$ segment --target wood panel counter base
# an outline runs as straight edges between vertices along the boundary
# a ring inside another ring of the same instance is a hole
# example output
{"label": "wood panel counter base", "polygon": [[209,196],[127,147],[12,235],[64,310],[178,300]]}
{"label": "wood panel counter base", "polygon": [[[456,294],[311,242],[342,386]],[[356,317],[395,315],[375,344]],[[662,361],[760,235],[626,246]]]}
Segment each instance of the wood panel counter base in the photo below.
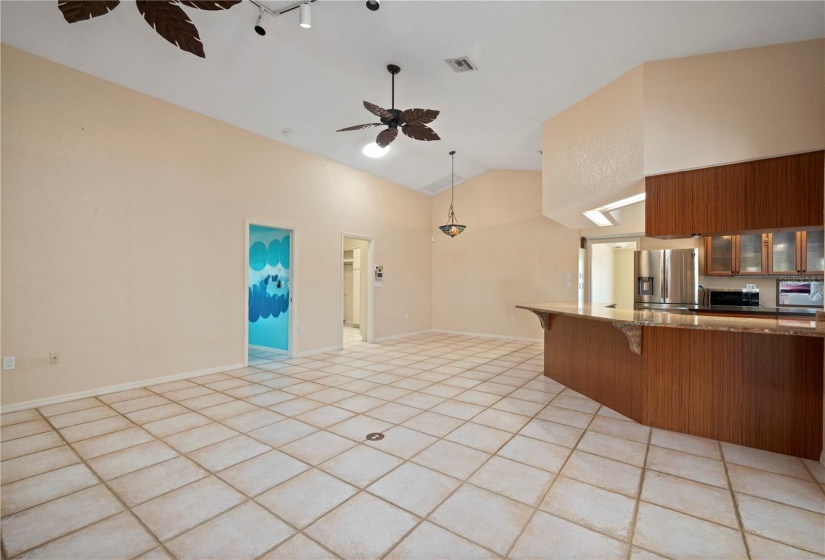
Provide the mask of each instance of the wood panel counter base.
{"label": "wood panel counter base", "polygon": [[553,327],[545,331],[545,375],[645,425],[816,460],[822,451],[823,385],[823,338],[811,336],[781,336],[744,332],[636,326],[645,342],[642,353],[633,350],[631,335],[614,323],[553,314],[542,324]]}

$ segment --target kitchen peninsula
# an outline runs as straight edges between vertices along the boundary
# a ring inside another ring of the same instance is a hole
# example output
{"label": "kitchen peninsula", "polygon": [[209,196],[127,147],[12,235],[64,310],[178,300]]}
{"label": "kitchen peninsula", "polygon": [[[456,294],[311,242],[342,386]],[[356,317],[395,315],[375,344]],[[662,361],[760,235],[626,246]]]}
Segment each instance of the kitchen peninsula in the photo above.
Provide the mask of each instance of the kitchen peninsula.
{"label": "kitchen peninsula", "polygon": [[814,321],[706,316],[650,311],[621,310],[596,304],[583,306],[561,302],[516,306],[536,313],[544,329],[545,354],[544,367],[545,375],[645,425],[811,459],[820,459],[823,439],[823,348],[825,329]]}

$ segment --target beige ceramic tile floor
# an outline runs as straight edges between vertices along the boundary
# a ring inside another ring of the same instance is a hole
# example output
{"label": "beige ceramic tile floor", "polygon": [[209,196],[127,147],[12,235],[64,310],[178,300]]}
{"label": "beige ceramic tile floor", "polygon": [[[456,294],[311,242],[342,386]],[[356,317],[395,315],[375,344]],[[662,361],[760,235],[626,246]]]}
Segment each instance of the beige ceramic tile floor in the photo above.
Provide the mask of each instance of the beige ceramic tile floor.
{"label": "beige ceramic tile floor", "polygon": [[359,329],[348,325],[344,325],[343,330],[344,335],[343,342],[344,347],[347,348],[352,346],[362,341],[362,337]]}
{"label": "beige ceramic tile floor", "polygon": [[[585,558],[592,559],[715,558],[818,558],[825,553],[825,469],[820,463],[643,427],[542,376],[542,347],[529,343],[429,333],[380,344],[358,343],[342,351],[289,360],[279,355],[254,351],[248,368],[2,415],[2,550],[4,558],[224,558],[243,559],[358,558]],[[381,441],[365,441],[368,432],[384,433]]]}

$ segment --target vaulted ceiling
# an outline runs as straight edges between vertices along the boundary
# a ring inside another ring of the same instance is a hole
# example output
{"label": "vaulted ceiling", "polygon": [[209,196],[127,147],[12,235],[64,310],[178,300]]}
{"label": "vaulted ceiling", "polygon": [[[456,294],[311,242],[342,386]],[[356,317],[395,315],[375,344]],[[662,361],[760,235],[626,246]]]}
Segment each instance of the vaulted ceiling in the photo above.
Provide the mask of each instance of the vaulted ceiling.
{"label": "vaulted ceiling", "polygon": [[[466,179],[490,169],[540,170],[541,123],[642,62],[815,38],[825,36],[825,2],[672,2],[418,1],[384,0],[379,11],[367,11],[363,1],[319,0],[312,4],[312,29],[299,28],[297,11],[263,21],[267,34],[263,38],[252,31],[259,10],[248,1],[220,13],[187,9],[203,40],[207,58],[198,58],[164,41],[143,21],[132,2],[125,2],[107,16],[67,25],[55,1],[5,1],[0,4],[2,42],[32,53],[423,192],[426,187],[450,174],[449,150],[456,150],[456,175]],[[396,79],[396,106],[430,108],[442,111],[432,126],[443,139],[439,142],[418,142],[400,135],[384,159],[368,159],[360,150],[381,129],[336,133],[335,129],[375,119],[361,106],[364,99],[388,108],[390,104],[389,62],[402,67]],[[444,60],[466,55],[479,67],[477,72],[455,73]],[[268,1],[263,2],[274,10],[289,3]]]}

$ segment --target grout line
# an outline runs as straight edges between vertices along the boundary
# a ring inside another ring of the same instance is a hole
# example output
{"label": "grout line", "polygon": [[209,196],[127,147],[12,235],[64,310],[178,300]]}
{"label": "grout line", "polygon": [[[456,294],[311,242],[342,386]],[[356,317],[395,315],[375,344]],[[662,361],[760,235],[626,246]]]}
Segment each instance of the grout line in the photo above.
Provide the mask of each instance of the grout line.
{"label": "grout line", "polygon": [[[578,437],[575,445],[571,449],[569,453],[560,467],[553,480],[546,490],[537,501],[532,513],[525,524],[521,529],[504,556],[509,558],[509,556],[536,515],[542,503],[557,481],[565,467],[574,453],[581,440],[596,417],[598,413],[599,407],[591,418],[587,426]],[[555,396],[546,407],[555,400]]]}
{"label": "grout line", "polygon": [[[823,494],[825,494],[825,487],[817,478],[811,467],[804,460],[800,460],[803,466],[809,474],[814,484],[820,489]],[[802,479],[797,479],[800,480]]]}
{"label": "grout line", "polygon": [[647,461],[650,449],[653,431],[652,427],[649,431],[645,448],[645,455],[640,478],[638,490],[635,501],[633,515],[632,513],[630,531],[628,537],[628,541],[627,560],[630,560],[632,554],[633,544],[640,505],[641,503],[641,497],[644,487],[645,480],[647,472]]}
{"label": "grout line", "polygon": [[[70,531],[62,534],[52,539],[45,541],[18,553],[17,557],[26,552],[37,548],[78,532],[86,528],[111,518],[124,512],[128,512],[146,531],[149,536],[154,539],[157,544],[162,547],[163,545],[155,535],[120,497],[87,463],[85,459],[67,442],[63,436],[55,429],[59,436],[65,443],[70,450],[76,455],[80,462],[99,482],[124,509],[111,515]],[[26,511],[35,507],[58,500],[67,496],[62,496],[20,511]],[[92,486],[67,495],[72,495],[89,488],[94,488]],[[140,553],[139,555],[152,550],[157,547],[153,547],[148,550]],[[54,428],[48,418],[45,420]]]}
{"label": "grout line", "polygon": [[731,498],[740,533],[747,557],[748,559],[752,558],[739,508],[738,501],[734,492],[723,447],[722,447],[721,442],[717,442],[728,486],[729,493]]}
{"label": "grout line", "polygon": [[[514,369],[518,369],[518,366],[526,364],[532,360],[535,360],[539,353],[534,354],[531,352],[530,354],[535,357],[526,357],[523,361],[519,362],[515,362],[513,366],[498,373],[492,375],[494,376],[486,380],[474,380],[476,381],[480,381],[478,384],[471,387],[458,387],[464,390],[463,391],[446,399],[446,400],[441,402],[445,402],[448,400],[453,400],[457,402],[465,402],[463,401],[458,401],[457,397],[469,391],[479,391],[496,396],[499,399],[490,405],[481,405],[485,409],[479,412],[480,415],[485,410],[499,410],[497,409],[493,409],[492,407],[503,399],[506,398],[515,398],[510,396],[512,393],[521,388],[524,388],[524,386],[538,378],[543,377],[540,372],[530,372],[536,374],[529,378],[519,377],[517,378],[523,381],[520,385],[516,386],[510,386],[514,389],[509,393],[505,395],[501,395],[496,393],[488,393],[479,389],[477,389],[477,385],[481,384],[488,381],[495,383],[495,378],[504,375],[509,371]],[[475,368],[479,366],[484,364],[482,363],[487,363],[491,361],[495,361],[500,359],[504,356],[518,352],[518,350],[512,352],[503,354],[496,358],[489,359],[485,362],[478,364],[472,368],[466,369],[454,374],[449,374],[446,378],[439,382],[430,382],[427,386],[415,391],[406,394],[401,397],[387,401],[373,408],[366,410],[362,412],[358,412],[350,411],[359,416],[367,416],[368,412],[385,404],[393,403],[399,399],[404,397],[408,395],[408,394],[412,394],[420,392],[423,388],[429,387],[436,384],[443,383],[450,379],[463,376],[468,372],[477,369]],[[466,477],[462,480],[463,479],[458,479],[460,483],[453,492],[452,491],[449,495],[439,502],[439,504],[432,508],[431,512],[425,516],[420,516],[412,512],[410,512],[418,518],[420,517],[422,519],[418,523],[403,536],[393,544],[390,548],[387,553],[388,553],[400,544],[406,537],[426,520],[429,522],[434,523],[434,522],[428,520],[430,514],[437,510],[443,503],[450,499],[452,495],[466,484],[471,485],[475,487],[477,486],[467,481],[472,475],[472,473]],[[394,468],[389,471],[385,473],[375,481],[374,481],[367,485],[368,486],[385,477],[397,469],[401,467],[406,463],[411,462],[414,458],[439,441],[450,441],[445,439],[450,433],[461,428],[467,424],[472,422],[472,420],[478,415],[475,415],[468,419],[458,419],[463,421],[453,431],[449,432],[442,437],[432,436],[432,434],[425,434],[431,437],[437,438],[430,444],[424,448],[408,459],[401,458],[402,462]],[[401,426],[407,429],[413,430],[417,432],[421,431],[407,426],[402,426],[404,422],[411,420],[421,415],[425,412],[432,412],[432,408],[439,405],[434,406],[427,409],[418,409],[418,407],[412,407],[417,409],[419,411],[414,416],[401,422],[391,422],[389,423],[395,426]],[[531,416],[524,414],[520,414],[528,419],[528,423],[544,410],[550,403],[551,405],[553,400],[561,394],[561,392],[557,394],[547,393],[549,395],[553,395],[549,402],[543,403],[535,403],[542,405],[541,409]],[[517,435],[520,435],[518,430],[515,432],[507,432],[511,434],[507,441],[502,444],[498,448],[494,453],[490,454],[490,457],[481,465],[475,470],[472,472],[477,472],[478,469],[483,468],[483,465],[487,463],[500,449],[510,441]],[[254,412],[255,410],[249,411],[218,420],[213,418],[207,417],[211,422],[209,423],[214,423],[226,426],[223,422],[240,415],[246,414],[250,412]],[[541,499],[536,502],[538,504],[532,509],[534,509],[533,513],[530,519],[526,525],[522,529],[522,531],[516,539],[511,547],[515,546],[524,530],[530,522],[537,512],[542,501]],[[329,431],[329,429],[339,425],[350,420],[356,416],[351,417],[326,427],[327,428],[318,428],[317,426],[313,426],[317,431],[313,433],[318,433],[318,431],[326,431],[329,433],[334,433]],[[252,398],[248,397],[239,398],[232,395],[226,395],[236,401],[246,402],[251,405],[255,407],[256,411],[257,410],[265,409],[263,410],[270,410],[266,407],[259,406],[244,400],[246,398]],[[590,426],[594,420],[598,417],[597,413],[591,414],[590,420],[587,427],[583,430],[579,437],[577,441],[576,446],[580,443],[581,439],[585,433],[589,430]],[[268,370],[261,370],[262,372],[266,372],[273,375],[272,379],[276,378],[285,377],[289,376],[286,374],[281,374],[277,373],[277,370],[270,371]],[[558,479],[559,473],[551,473],[555,475],[555,478],[551,484],[549,485],[547,490],[542,494],[542,499],[547,494]],[[361,489],[359,488],[355,495],[350,498],[351,499],[358,495],[362,492],[375,496],[377,499],[381,499],[383,501],[387,501],[380,497],[381,496],[376,496],[370,492],[365,489]],[[320,463],[318,466],[314,466],[310,465],[310,468],[315,468],[321,470],[319,467],[323,463],[332,459],[337,456],[346,452],[353,448],[350,448],[334,456],[326,459]],[[575,446],[570,449],[570,453],[568,454],[567,458],[562,466],[559,470],[560,472],[563,468],[572,455],[576,450]],[[418,375],[431,370],[424,370],[420,372],[413,375],[401,376],[405,379],[410,379],[414,378]],[[295,398],[304,398],[312,400],[311,395],[317,391],[312,391],[314,392],[304,395],[295,395]],[[226,468],[231,468],[235,466],[243,464],[243,463],[254,459],[258,456],[254,457],[250,457],[250,458],[235,464],[236,465],[231,465]],[[245,499],[242,503],[235,507],[238,507],[249,501],[255,501],[255,498],[251,498],[242,493],[244,495]],[[326,386],[322,389],[318,389],[320,390],[316,392],[324,391],[330,388],[335,388],[339,385],[326,385],[322,383],[320,384]],[[340,399],[339,401],[335,401],[331,403],[324,403],[320,401],[315,402],[320,402],[324,406],[335,406],[335,404],[339,402],[346,399]],[[505,498],[509,500],[513,500],[509,496],[505,496],[497,492],[484,489],[485,490],[492,493]],[[320,518],[328,514],[336,509],[341,506],[349,500],[346,501],[339,504],[329,512],[327,512],[318,517]],[[638,509],[639,497],[641,490],[641,486],[644,480],[643,477],[641,483],[640,481],[640,486],[639,490],[637,494],[637,499],[636,510]],[[176,450],[180,455],[188,458],[186,459],[192,460],[188,455],[188,454],[198,450],[193,450],[187,453],[181,453],[177,450]],[[226,483],[226,481],[224,481],[218,477],[217,478],[217,473],[212,472],[208,469],[204,469],[210,474],[208,475],[214,476],[218,479]],[[234,428],[230,428],[235,432],[249,437],[246,431],[235,430]],[[649,451],[651,435],[649,433],[648,438],[648,443],[646,447],[646,456]],[[327,353],[335,357],[343,356],[344,355],[343,351],[338,353]],[[313,542],[317,542],[310,537],[299,530],[296,534],[302,534]],[[272,449],[277,450],[282,453],[286,453],[287,452],[281,451],[279,447],[273,447],[268,444],[266,445]],[[158,437],[153,434],[149,434],[156,440],[163,442],[163,438]],[[384,372],[375,372],[374,376],[375,375],[379,375],[383,373],[391,373],[391,369]],[[203,449],[211,446],[221,442],[216,442],[211,444],[204,446],[198,449]],[[245,379],[243,380],[253,384],[261,385],[262,384],[257,382],[251,381]],[[145,422],[144,424],[138,425],[142,430],[147,431],[142,427],[151,422]],[[184,534],[192,530],[199,525],[188,529],[180,534]],[[208,387],[206,388],[212,390],[218,393],[220,393],[225,395],[227,394],[222,391],[216,391],[213,389]],[[198,410],[195,410],[190,408],[190,410],[202,416],[206,416],[201,414]],[[184,405],[180,405],[180,402],[176,401],[171,401],[170,398],[170,402],[174,402],[185,408],[189,408]],[[401,507],[392,503],[393,507],[397,507],[404,511],[408,511]],[[364,379],[367,378],[352,378],[352,382]],[[234,507],[223,512],[218,514],[218,516],[222,515],[228,511],[231,511]],[[627,542],[629,547],[628,550],[632,547],[632,536],[631,541]],[[394,369],[399,369],[405,367],[404,365],[400,365],[392,369]],[[382,386],[393,386],[392,383],[386,384],[388,383],[383,383]],[[465,356],[452,361],[460,361],[466,358]],[[635,517],[636,513],[634,511],[634,516],[633,527],[635,530]],[[287,539],[275,546],[280,546],[289,539]],[[453,534],[457,534],[447,528],[443,528]],[[350,377],[343,374],[328,374],[331,375],[342,375],[345,377]],[[337,479],[338,477],[329,473],[325,473]],[[288,442],[279,446],[281,447],[287,445],[292,442]],[[424,358],[418,362],[425,361],[431,358]],[[175,433],[183,433],[189,430],[183,430]],[[65,441],[65,439],[58,431],[58,435]],[[387,345],[385,346],[391,349],[394,347],[391,345]],[[270,388],[267,386],[263,386],[269,389],[276,390],[280,389]],[[120,416],[125,417],[129,420],[124,414],[118,413]],[[109,434],[101,434],[93,437],[98,437]],[[85,460],[80,458],[81,463],[85,464]],[[317,521],[317,519],[311,523],[306,527],[310,526]],[[378,450],[384,452],[384,451],[377,447],[372,447]],[[268,489],[258,495],[265,493],[272,489]],[[197,386],[203,387],[206,385],[203,385],[196,383]],[[179,488],[174,489],[169,491],[170,493],[179,489]],[[287,482],[286,480],[280,482],[279,485]],[[175,434],[169,434],[163,437],[168,437]],[[74,451],[70,443],[68,447]],[[430,369],[435,369],[441,366],[436,366]],[[537,468],[530,465],[526,465],[531,468]],[[238,379],[242,379],[242,377],[238,377],[232,376]],[[252,430],[259,428],[264,426],[258,426]],[[463,539],[467,538],[459,535],[458,536]],[[519,370],[522,371],[528,372],[531,370]],[[520,464],[525,464],[518,461],[514,461]],[[149,468],[155,465],[151,465],[144,468]],[[144,469],[140,469],[133,472],[138,472]],[[200,524],[205,523],[209,521],[209,520],[206,520]],[[605,535],[611,538],[616,538],[609,535]],[[252,367],[251,370],[260,369]],[[273,425],[278,423],[276,422],[272,424],[266,424],[269,425]],[[103,520],[99,520],[94,523],[98,523]],[[172,538],[176,538],[181,535],[177,535]],[[104,483],[102,484],[106,485],[108,489],[108,484]],[[446,346],[449,343],[441,344]],[[515,501],[521,504],[524,502]],[[67,535],[61,535],[60,539],[61,538]],[[37,546],[41,546],[46,543],[43,543]],[[474,543],[475,545],[480,546],[478,543]],[[377,354],[374,351],[372,354],[373,355]],[[364,356],[364,358],[369,358],[369,356]],[[117,429],[116,431],[109,433],[117,433]],[[439,472],[441,471],[436,471],[440,474],[445,474]],[[385,362],[391,360],[382,360]],[[314,371],[323,371],[315,369]],[[169,418],[173,418],[176,416],[171,416]],[[288,418],[294,419],[294,416]],[[645,470],[643,466],[643,472],[645,472],[646,468]],[[316,361],[324,361],[323,359]],[[305,364],[310,362],[302,362]],[[312,369],[308,369],[308,371],[312,371]],[[356,393],[360,395],[364,393],[362,393]],[[93,470],[91,471],[97,476]],[[303,438],[298,438],[296,441]],[[356,445],[360,444],[357,441]],[[297,476],[304,473],[299,473]],[[215,517],[210,518],[210,520],[215,518]],[[423,344],[416,346],[423,346]],[[350,483],[344,481],[349,485]],[[153,535],[151,531],[148,532]],[[466,356],[472,355],[471,353]],[[467,403],[470,404],[476,404],[474,403]],[[627,439],[625,438],[618,438],[621,439]],[[46,474],[44,473],[37,473],[40,474]],[[277,484],[273,489],[278,486]],[[131,508],[126,508],[129,509],[131,512]],[[451,361],[446,363],[452,363]],[[426,392],[421,394],[427,394]],[[568,426],[574,428],[574,426]],[[534,437],[529,439],[535,439]],[[77,441],[83,441],[82,439]],[[458,445],[464,445],[463,443]],[[117,451],[123,451],[122,449]],[[485,453],[489,453],[486,450]],[[538,470],[544,470],[543,468]],[[295,477],[293,477],[288,480],[290,480]],[[588,529],[592,530],[594,529],[590,529],[588,526]],[[596,532],[600,532],[597,529]],[[497,554],[495,551],[491,551]],[[409,355],[414,355],[412,354],[406,354]],[[380,362],[374,362],[377,363],[382,363]],[[192,429],[197,429],[195,428],[189,428]],[[525,437],[530,437],[528,436],[522,436]],[[544,441],[542,440],[536,440],[539,441]],[[129,474],[134,474],[132,473],[126,473]],[[394,351],[393,349],[389,351]],[[437,353],[433,355],[438,355]],[[395,357],[391,359],[396,359]],[[327,371],[323,373],[328,373]],[[251,373],[247,375],[252,375]],[[471,377],[467,379],[472,379]],[[164,394],[159,394],[162,396]],[[138,398],[143,398],[142,396]],[[444,398],[443,396],[439,398]],[[105,405],[107,403],[102,403]],[[152,406],[148,408],[153,408]],[[159,420],[164,420],[163,418]],[[421,433],[426,433],[425,431]],[[236,435],[232,437],[237,437]],[[476,449],[471,447],[470,447],[472,449]],[[62,468],[61,466],[57,468]],[[46,472],[51,472],[50,470]],[[307,470],[303,472],[308,472]],[[326,472],[325,470],[321,472]],[[544,472],[549,472],[548,470]],[[202,478],[198,480],[203,480]],[[116,498],[118,496],[115,494]],[[71,534],[70,532],[66,534]],[[394,383],[399,381],[395,381]],[[566,426],[566,424],[562,424]],[[160,495],[162,496],[166,494]],[[430,467],[423,467],[426,468]],[[373,377],[372,376],[367,377]],[[134,515],[134,513],[131,514]],[[335,362],[330,362],[333,363]],[[414,363],[416,362],[411,362]],[[358,368],[361,369],[363,368]],[[480,371],[482,370],[477,370]],[[300,378],[295,378],[298,379]],[[304,381],[306,380],[301,380]],[[351,382],[346,382],[349,383]],[[130,400],[132,399],[127,399]],[[383,400],[385,399],[380,399]],[[220,405],[215,405],[218,406]],[[275,406],[277,405],[272,405]],[[85,409],[80,409],[83,410]],[[145,410],[147,409],[142,409]],[[612,436],[615,437],[617,436]],[[91,438],[86,438],[89,439]],[[346,438],[349,439],[351,438]],[[262,442],[265,443],[267,442]],[[457,442],[452,442],[455,443]],[[470,446],[465,446],[468,447]],[[130,448],[125,448],[128,449]],[[637,465],[632,465],[635,466]],[[51,469],[54,470],[56,469]],[[435,469],[430,469],[433,470]],[[65,496],[60,496],[63,497]],[[60,498],[55,498],[58,499]],[[146,500],[149,501],[151,500]],[[485,548],[487,547],[482,547]]]}
{"label": "grout line", "polygon": [[[335,458],[355,448],[350,448],[338,454],[323,461],[316,466],[311,466],[312,468],[316,468],[322,472],[339,480],[351,486],[358,488],[358,492],[343,502],[337,505],[331,510],[321,515],[306,526],[309,527],[319,520],[333,511],[339,508],[352,499],[359,495],[361,492],[366,493],[391,505],[392,506],[407,512],[420,519],[416,524],[399,539],[394,543],[390,547],[385,553],[382,557],[389,553],[393,550],[410,534],[414,531],[434,512],[444,503],[456,492],[466,484],[470,484],[466,480],[458,479],[449,475],[434,470],[427,467],[413,463],[417,466],[431,470],[445,476],[449,476],[454,479],[459,481],[458,486],[436,505],[431,510],[427,515],[423,516],[409,510],[407,510],[401,506],[392,502],[390,502],[384,498],[367,490],[367,488],[376,482],[388,476],[393,472],[399,469],[406,464],[411,462],[414,458],[428,449],[440,441],[442,441],[444,437],[468,423],[471,420],[465,420],[453,430],[441,438],[437,438],[437,437],[430,434],[424,434],[432,437],[436,437],[436,441],[433,442],[422,449],[409,458],[399,457],[391,453],[384,451],[379,448],[374,447],[372,448],[385,453],[387,453],[392,456],[398,458],[403,461],[397,465],[385,473],[384,473],[375,480],[366,485],[363,489],[356,486],[343,479],[341,479],[333,473],[329,473],[319,468],[322,464]],[[394,426],[406,427],[401,425],[408,420],[410,420],[428,411],[429,410],[424,410],[414,416],[406,420],[401,423],[388,422]],[[327,431],[331,428],[346,422],[352,418],[352,417],[322,429],[322,431]],[[481,465],[466,477],[468,479],[478,470],[491,459],[494,455],[490,454],[490,458]],[[442,527],[442,528],[463,539],[466,538],[458,535],[449,529]],[[365,440],[361,440],[363,441],[357,443],[357,445],[364,444],[366,445]],[[479,546],[482,546],[475,542],[467,540],[472,543]],[[496,554],[496,552],[486,548],[487,547],[482,547]],[[283,451],[281,452],[289,454],[287,453],[289,452]],[[295,458],[300,460],[300,458],[296,457]],[[490,407],[486,407],[485,410],[489,408]],[[433,523],[432,521],[429,522]]]}

